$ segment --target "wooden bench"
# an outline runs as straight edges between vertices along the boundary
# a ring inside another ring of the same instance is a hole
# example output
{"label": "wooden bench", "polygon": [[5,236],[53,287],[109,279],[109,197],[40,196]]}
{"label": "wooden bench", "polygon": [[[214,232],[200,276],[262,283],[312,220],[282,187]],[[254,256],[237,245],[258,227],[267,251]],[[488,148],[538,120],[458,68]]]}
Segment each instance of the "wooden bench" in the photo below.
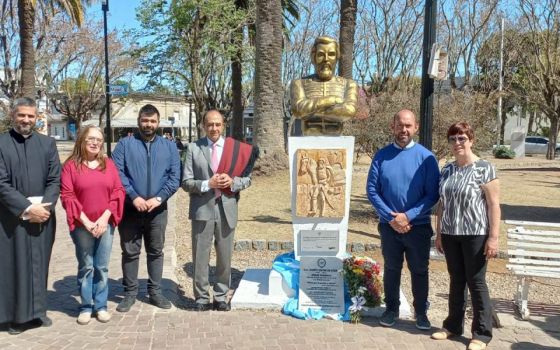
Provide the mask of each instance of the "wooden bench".
{"label": "wooden bench", "polygon": [[[507,266],[517,277],[517,291],[514,297],[514,302],[517,307],[522,319],[528,319],[530,315],[528,307],[528,299],[529,283],[533,277],[552,278],[560,278],[560,224],[556,223],[533,222],[523,221],[514,221],[506,220],[506,224],[515,225],[515,228],[508,229],[508,239],[507,243],[509,260]],[[527,226],[534,227],[542,227],[542,230],[530,229],[526,229]]]}

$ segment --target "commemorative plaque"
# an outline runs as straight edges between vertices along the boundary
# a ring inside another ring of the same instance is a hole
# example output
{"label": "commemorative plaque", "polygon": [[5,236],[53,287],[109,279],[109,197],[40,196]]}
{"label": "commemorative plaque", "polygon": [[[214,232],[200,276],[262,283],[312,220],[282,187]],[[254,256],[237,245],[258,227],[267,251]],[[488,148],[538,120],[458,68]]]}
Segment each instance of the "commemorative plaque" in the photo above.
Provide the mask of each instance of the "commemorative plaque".
{"label": "commemorative plaque", "polygon": [[308,257],[302,256],[300,260],[299,310],[305,312],[309,309],[317,310],[321,310],[328,314],[344,313],[343,277],[342,272],[342,260],[336,257]]}
{"label": "commemorative plaque", "polygon": [[339,231],[335,230],[301,230],[299,235],[300,241],[299,248],[300,246],[300,255],[305,256],[336,256],[339,248]]}

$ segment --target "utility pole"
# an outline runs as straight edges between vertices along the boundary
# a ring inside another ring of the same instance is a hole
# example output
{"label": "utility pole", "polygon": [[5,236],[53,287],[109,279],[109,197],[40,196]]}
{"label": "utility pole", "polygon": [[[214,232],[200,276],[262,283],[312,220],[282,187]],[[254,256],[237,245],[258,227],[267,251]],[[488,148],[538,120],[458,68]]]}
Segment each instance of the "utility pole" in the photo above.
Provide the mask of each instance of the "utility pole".
{"label": "utility pole", "polygon": [[432,136],[433,114],[433,101],[434,83],[433,79],[428,76],[428,69],[431,58],[430,54],[436,38],[437,1],[438,0],[426,0],[425,5],[425,18],[424,25],[423,48],[422,67],[421,90],[420,113],[420,143],[428,149],[432,150]]}
{"label": "utility pole", "polygon": [[109,75],[109,68],[108,45],[107,15],[107,13],[109,10],[109,0],[102,0],[102,7],[104,22],[104,36],[105,70],[105,87],[106,107],[105,105],[106,113],[106,131],[107,154],[110,158],[111,154],[112,133],[110,117],[111,113],[110,88]]}
{"label": "utility pole", "polygon": [[496,123],[497,123],[496,127],[497,131],[497,140],[496,145],[500,147],[501,139],[501,127],[502,105],[502,100],[503,78],[503,67],[504,33],[504,17],[501,20],[501,30],[500,49],[500,53],[499,76],[498,99],[497,114]]}

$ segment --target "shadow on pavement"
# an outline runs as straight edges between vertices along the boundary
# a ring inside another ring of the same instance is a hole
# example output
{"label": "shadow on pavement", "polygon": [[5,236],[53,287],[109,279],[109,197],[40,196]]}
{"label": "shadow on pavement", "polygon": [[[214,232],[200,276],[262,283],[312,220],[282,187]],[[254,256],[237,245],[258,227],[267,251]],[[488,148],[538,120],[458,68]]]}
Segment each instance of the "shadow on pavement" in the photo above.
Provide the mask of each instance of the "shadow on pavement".
{"label": "shadow on pavement", "polygon": [[533,343],[527,342],[518,342],[520,343],[515,343],[511,345],[511,349],[514,350],[558,350],[558,348],[557,347],[549,346],[545,346]]}
{"label": "shadow on pavement", "polygon": [[[231,269],[231,282],[230,293],[236,289],[237,289],[245,271],[239,270],[233,267]],[[196,306],[195,299],[181,295],[179,296],[182,303],[182,308],[190,309],[194,309]],[[193,279],[194,273],[194,266],[192,262],[189,262],[183,265],[183,270],[186,274],[188,278]],[[215,278],[216,266],[209,266],[209,278],[210,288],[212,291],[212,286],[215,282]]]}
{"label": "shadow on pavement", "polygon": [[543,222],[560,223],[560,208],[533,206],[531,206],[500,204],[501,210],[502,220],[515,220]]}
{"label": "shadow on pavement", "polygon": [[[52,288],[47,291],[48,307],[48,311],[57,311],[65,314],[71,317],[77,317],[79,313],[80,299],[79,291],[75,275],[66,276],[62,279],[54,282]],[[177,284],[172,280],[164,278],[162,281],[162,286],[163,294],[177,307],[181,307],[182,300],[177,292],[178,288]],[[108,301],[118,304],[124,297],[124,292],[122,284],[122,279],[117,280],[109,278],[109,290]],[[139,288],[137,301],[149,303],[149,299],[147,293],[147,279],[139,279]]]}

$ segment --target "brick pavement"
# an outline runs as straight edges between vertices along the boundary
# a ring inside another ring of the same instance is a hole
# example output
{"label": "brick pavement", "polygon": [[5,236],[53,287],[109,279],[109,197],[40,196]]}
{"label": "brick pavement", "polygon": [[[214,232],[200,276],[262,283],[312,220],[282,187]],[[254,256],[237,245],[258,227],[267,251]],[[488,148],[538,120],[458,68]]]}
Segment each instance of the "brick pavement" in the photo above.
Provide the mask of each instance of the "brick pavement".
{"label": "brick pavement", "polygon": [[[177,292],[174,270],[175,263],[174,244],[175,208],[174,199],[170,201],[170,212],[165,254],[164,292],[177,306],[165,312],[146,303],[146,270],[144,256],[141,262],[141,296],[130,312],[123,314],[114,311],[122,296],[119,241],[115,234],[109,274],[110,278],[109,310],[114,316],[109,323],[103,324],[93,320],[88,326],[81,326],[76,323],[78,312],[78,292],[75,279],[77,264],[62,208],[57,206],[58,232],[51,262],[49,289],[49,315],[53,320],[53,327],[34,329],[17,336],[12,336],[0,331],[0,349],[133,349],[137,350],[152,349],[371,349],[423,350],[428,349],[465,349],[468,339],[460,338],[454,341],[431,341],[427,333],[416,330],[412,321],[401,320],[395,328],[388,329],[378,326],[376,319],[365,319],[363,323],[356,325],[334,321],[301,321],[273,312],[249,311],[234,311],[227,313],[211,312],[199,313],[182,308],[183,302]],[[542,324],[522,322],[509,318],[506,327],[496,330],[490,349],[539,350],[560,349],[560,332],[558,316],[551,316],[548,323],[556,322],[551,331],[544,332]]]}

